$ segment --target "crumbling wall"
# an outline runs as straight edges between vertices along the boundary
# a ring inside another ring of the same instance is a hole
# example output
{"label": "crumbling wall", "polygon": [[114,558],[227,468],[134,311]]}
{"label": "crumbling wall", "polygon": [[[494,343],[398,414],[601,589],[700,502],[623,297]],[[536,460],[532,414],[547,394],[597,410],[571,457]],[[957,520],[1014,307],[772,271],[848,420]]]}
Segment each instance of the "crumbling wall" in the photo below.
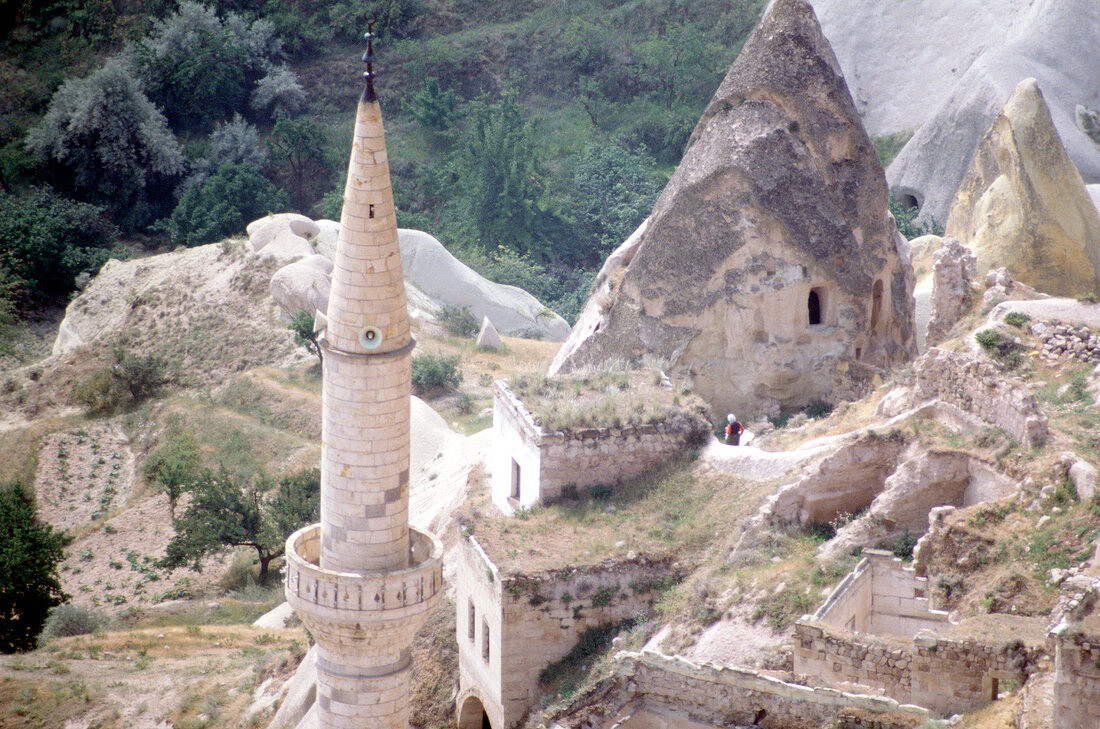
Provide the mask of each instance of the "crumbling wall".
{"label": "crumbling wall", "polygon": [[1074,576],[1065,583],[1061,597],[1053,615],[1053,624],[1048,642],[1055,655],[1054,698],[1053,729],[1097,729],[1100,724],[1100,617],[1096,610],[1100,597],[1100,579],[1084,576]]}
{"label": "crumbling wall", "polygon": [[702,442],[709,434],[709,424],[702,416],[682,414],[654,424],[628,424],[618,427],[580,428],[549,432],[539,426],[530,412],[501,380],[494,389],[494,439],[497,445],[492,456],[493,503],[506,513],[561,497],[564,487],[573,486],[582,489],[596,485],[612,485],[635,478],[666,464],[693,445]]}
{"label": "crumbling wall", "polygon": [[805,619],[795,624],[795,678],[811,683],[854,684],[882,690],[889,696],[903,703],[917,704],[943,716],[975,710],[984,706],[996,697],[1000,682],[1013,680],[1022,685],[1038,657],[1038,652],[1016,643],[994,646],[968,641],[920,635],[912,643],[898,639],[874,638],[850,633],[813,620]]}
{"label": "crumbling wall", "polygon": [[[903,706],[888,698],[846,693],[828,688],[815,688],[789,683],[757,671],[730,666],[698,665],[681,658],[646,651],[641,653],[620,653],[615,658],[615,670],[619,681],[625,684],[632,700],[644,706],[654,705],[664,711],[675,711],[693,721],[716,726],[751,725],[769,729],[817,729],[822,726],[852,727],[857,726],[899,729],[917,726],[928,719],[928,712],[916,706]],[[858,716],[866,723],[844,720]]]}
{"label": "crumbling wall", "polygon": [[912,385],[906,388],[902,397],[893,392],[885,398],[880,406],[880,413],[891,417],[925,400],[939,399],[977,417],[986,423],[1003,429],[1009,436],[1026,445],[1037,445],[1045,442],[1048,434],[1047,417],[1040,408],[1034,395],[1024,382],[1016,378],[1004,377],[996,364],[964,353],[954,352],[932,347],[914,363]]}
{"label": "crumbling wall", "polygon": [[503,631],[501,691],[505,728],[522,718],[539,697],[539,675],[548,665],[561,659],[573,649],[582,633],[590,629],[617,624],[631,617],[634,613],[648,610],[661,589],[675,572],[670,560],[640,558],[628,560],[608,560],[598,565],[580,568],[570,568],[533,575],[509,575],[502,580],[502,609]]}

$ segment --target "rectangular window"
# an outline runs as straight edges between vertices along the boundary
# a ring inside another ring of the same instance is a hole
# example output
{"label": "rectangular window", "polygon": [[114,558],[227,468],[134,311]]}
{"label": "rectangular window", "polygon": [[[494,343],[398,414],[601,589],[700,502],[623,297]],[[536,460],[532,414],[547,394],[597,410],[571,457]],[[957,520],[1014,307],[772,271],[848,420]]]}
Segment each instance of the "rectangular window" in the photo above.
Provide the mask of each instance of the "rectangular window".
{"label": "rectangular window", "polygon": [[521,472],[519,464],[513,459],[512,461],[510,497],[518,500],[520,497],[520,486]]}
{"label": "rectangular window", "polygon": [[369,204],[368,217],[372,220],[375,216],[375,208],[374,204]]}
{"label": "rectangular window", "polygon": [[482,629],[482,656],[485,662],[489,662],[490,658],[490,628],[487,621],[483,620]]}
{"label": "rectangular window", "polygon": [[468,599],[468,637],[470,641],[475,641],[476,621],[476,610],[472,599]]}

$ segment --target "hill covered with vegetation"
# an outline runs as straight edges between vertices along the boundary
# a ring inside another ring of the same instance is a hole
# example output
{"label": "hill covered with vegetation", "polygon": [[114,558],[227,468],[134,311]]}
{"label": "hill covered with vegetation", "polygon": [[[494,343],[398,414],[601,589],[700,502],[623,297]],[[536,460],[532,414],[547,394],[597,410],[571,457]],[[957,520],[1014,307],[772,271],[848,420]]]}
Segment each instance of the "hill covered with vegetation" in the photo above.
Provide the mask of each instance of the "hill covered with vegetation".
{"label": "hill covered with vegetation", "polygon": [[268,212],[289,211],[338,218],[353,110],[360,86],[365,17],[376,17],[378,86],[389,129],[391,164],[401,225],[429,230],[461,257],[494,280],[522,286],[571,319],[579,309],[600,261],[642,221],[679,157],[702,108],[760,15],[764,0],[560,0],[529,3],[482,3],[469,0],[375,0],[369,3],[268,0],[259,3],[152,0],[6,0],[0,4],[0,70],[7,80],[0,96],[0,322],[10,327],[44,304],[63,303],[81,273],[94,271],[107,259],[170,246],[203,244],[243,231],[245,223]]}

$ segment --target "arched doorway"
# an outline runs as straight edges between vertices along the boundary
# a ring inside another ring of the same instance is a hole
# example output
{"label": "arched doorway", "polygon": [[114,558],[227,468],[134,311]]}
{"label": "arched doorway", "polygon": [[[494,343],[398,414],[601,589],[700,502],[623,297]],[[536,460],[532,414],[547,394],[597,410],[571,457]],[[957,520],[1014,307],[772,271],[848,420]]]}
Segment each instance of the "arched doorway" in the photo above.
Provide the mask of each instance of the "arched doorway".
{"label": "arched doorway", "polygon": [[460,709],[458,719],[458,729],[493,729],[492,725],[480,699],[475,696],[469,696],[463,702]]}

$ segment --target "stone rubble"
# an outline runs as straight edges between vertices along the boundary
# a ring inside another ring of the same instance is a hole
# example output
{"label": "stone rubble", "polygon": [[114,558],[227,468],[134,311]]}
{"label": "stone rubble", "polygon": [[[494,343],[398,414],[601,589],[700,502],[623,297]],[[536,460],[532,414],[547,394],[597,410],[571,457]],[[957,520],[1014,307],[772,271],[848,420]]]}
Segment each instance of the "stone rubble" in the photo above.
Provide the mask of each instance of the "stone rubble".
{"label": "stone rubble", "polygon": [[1054,365],[1067,358],[1089,364],[1100,363],[1100,333],[1084,326],[1075,327],[1071,325],[1054,322],[1044,322],[1039,325],[1033,325],[1032,332],[1037,334],[1042,342],[1041,353],[1042,360],[1049,365]]}

